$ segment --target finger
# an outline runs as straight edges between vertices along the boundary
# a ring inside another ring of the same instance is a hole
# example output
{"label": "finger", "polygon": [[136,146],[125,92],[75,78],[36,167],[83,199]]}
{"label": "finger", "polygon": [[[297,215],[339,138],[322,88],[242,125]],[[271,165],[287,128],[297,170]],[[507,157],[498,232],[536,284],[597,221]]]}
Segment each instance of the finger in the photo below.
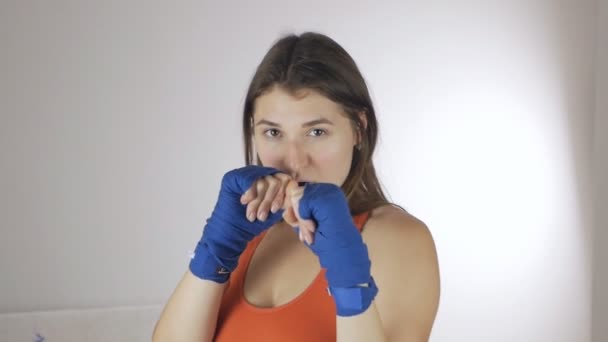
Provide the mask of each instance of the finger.
{"label": "finger", "polygon": [[293,227],[296,227],[298,223],[297,218],[295,214],[291,205],[291,201],[285,201],[284,211],[282,216],[286,223]]}
{"label": "finger", "polygon": [[289,194],[291,205],[299,227],[303,237],[308,244],[312,244],[314,240],[314,234],[316,227],[314,220],[310,219],[304,219],[300,216],[299,211],[299,202],[302,197],[304,192],[305,186],[300,186],[296,184],[290,184],[287,190]]}
{"label": "finger", "polygon": [[251,200],[257,196],[256,183],[255,185],[255,181],[250,188],[245,191],[241,197],[240,200],[243,205],[248,204]]}
{"label": "finger", "polygon": [[302,197],[303,196],[303,192],[300,188],[299,186],[295,188],[293,187],[289,188],[289,193],[288,197],[296,217],[298,221],[304,221],[301,217],[299,211],[299,201]]}
{"label": "finger", "polygon": [[283,186],[279,186],[279,187],[274,199],[273,199],[271,207],[271,211],[272,213],[276,213],[279,209],[283,207],[284,200],[285,194],[284,188]]}
{"label": "finger", "polygon": [[309,245],[313,243],[314,222],[309,219],[304,219],[300,216],[299,211],[299,202],[303,195],[304,190],[304,186],[299,187],[290,186],[289,191],[290,201],[295,215],[297,220],[297,224],[300,229],[300,235]]}
{"label": "finger", "polygon": [[307,219],[301,219],[298,221],[298,225],[300,228],[300,230],[304,239],[309,245],[313,243],[314,239],[314,235],[315,229],[314,221]]}
{"label": "finger", "polygon": [[260,203],[261,203],[265,195],[267,187],[268,186],[264,178],[256,180],[255,185],[256,193],[256,197],[248,204],[247,213],[247,218],[252,222],[254,221],[257,215]]}
{"label": "finger", "polygon": [[276,174],[277,178],[280,182],[277,192],[271,206],[271,212],[276,213],[280,209],[284,207],[286,188],[287,185],[291,179],[291,177],[285,174],[279,174]]}
{"label": "finger", "polygon": [[254,195],[256,193],[255,189],[252,184],[252,187],[251,187],[241,196],[240,201],[243,205],[247,204],[258,194]]}
{"label": "finger", "polygon": [[283,214],[283,218],[290,226],[299,228],[298,231],[299,237],[302,242],[306,241],[310,246],[314,241],[314,231],[317,230],[313,220],[302,220],[298,221],[293,206],[291,205],[291,201],[286,201],[288,204]]}
{"label": "finger", "polygon": [[290,199],[293,189],[297,187],[297,182],[290,180],[287,184],[285,191],[286,193],[284,200],[283,206],[285,210],[283,214],[284,220],[293,227],[297,227],[298,220],[293,208],[291,199]]}
{"label": "finger", "polygon": [[280,180],[271,175],[265,177],[265,180],[268,185],[263,199],[259,206],[258,213],[257,211],[257,216],[259,220],[264,221],[268,216],[268,212],[279,188],[280,188]]}
{"label": "finger", "polygon": [[305,234],[309,236],[308,237],[312,239],[314,235],[316,228],[314,221],[309,219],[305,219],[300,221],[299,222],[300,226],[303,231],[304,229]]}
{"label": "finger", "polygon": [[301,227],[304,227],[305,233],[305,237],[309,238],[306,240],[310,246],[314,241],[314,233],[316,229],[316,228],[315,224],[313,220],[304,220],[304,222]]}

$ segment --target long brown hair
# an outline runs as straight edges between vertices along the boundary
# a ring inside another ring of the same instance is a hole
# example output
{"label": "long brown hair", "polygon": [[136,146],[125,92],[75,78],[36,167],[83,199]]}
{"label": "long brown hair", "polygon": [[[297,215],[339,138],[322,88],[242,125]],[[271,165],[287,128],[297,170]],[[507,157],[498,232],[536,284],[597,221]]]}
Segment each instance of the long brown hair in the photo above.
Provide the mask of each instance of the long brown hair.
{"label": "long brown hair", "polygon": [[[354,148],[351,168],[342,188],[347,198],[352,215],[357,215],[386,204],[395,205],[386,199],[375,171],[372,159],[378,136],[378,126],[372,102],[364,79],[351,56],[335,41],[323,34],[312,32],[307,32],[300,35],[290,34],[278,39],[269,50],[257,68],[249,87],[244,104],[243,127],[245,158],[246,165],[252,165],[253,149],[252,145],[254,100],[277,85],[294,96],[301,90],[312,89],[340,105],[352,124],[353,129],[361,132],[362,141]],[[364,112],[367,119],[367,126],[365,129],[359,117],[360,112]],[[258,155],[256,164],[261,165]]]}

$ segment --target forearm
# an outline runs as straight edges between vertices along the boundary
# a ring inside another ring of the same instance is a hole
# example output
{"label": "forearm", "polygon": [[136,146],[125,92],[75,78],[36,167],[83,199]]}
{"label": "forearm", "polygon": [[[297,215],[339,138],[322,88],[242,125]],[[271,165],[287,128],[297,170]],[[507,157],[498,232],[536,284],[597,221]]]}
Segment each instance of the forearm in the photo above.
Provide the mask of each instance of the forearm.
{"label": "forearm", "polygon": [[169,299],[154,329],[152,341],[157,342],[169,341],[174,342],[206,342],[212,340],[215,330],[220,303],[226,284],[221,284],[208,280],[203,280],[195,276],[188,270]]}
{"label": "forearm", "polygon": [[358,315],[345,317],[337,316],[337,342],[343,342],[371,341],[380,342],[387,342],[384,332],[381,320],[374,302],[373,301],[369,308],[364,312]]}

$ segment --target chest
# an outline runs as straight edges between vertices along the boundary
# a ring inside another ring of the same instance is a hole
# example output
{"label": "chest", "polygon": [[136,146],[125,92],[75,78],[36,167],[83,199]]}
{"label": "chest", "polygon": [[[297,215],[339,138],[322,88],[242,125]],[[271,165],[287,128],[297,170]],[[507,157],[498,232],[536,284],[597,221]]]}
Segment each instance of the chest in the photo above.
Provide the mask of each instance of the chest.
{"label": "chest", "polygon": [[272,227],[256,248],[250,261],[249,266],[245,274],[243,288],[245,299],[254,306],[268,308],[281,306],[290,302],[304,293],[320,274],[321,269],[317,257],[304,243],[300,242],[296,234],[288,227]]}

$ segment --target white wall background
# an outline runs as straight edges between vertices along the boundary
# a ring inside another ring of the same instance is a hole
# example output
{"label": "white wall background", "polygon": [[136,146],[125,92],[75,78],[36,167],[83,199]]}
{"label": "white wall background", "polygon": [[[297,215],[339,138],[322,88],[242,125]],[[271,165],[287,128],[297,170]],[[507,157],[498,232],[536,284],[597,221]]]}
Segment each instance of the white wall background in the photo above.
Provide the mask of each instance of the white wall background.
{"label": "white wall background", "polygon": [[[391,198],[427,223],[435,236],[442,274],[441,304],[431,341],[590,341],[593,305],[596,342],[606,340],[606,251],[598,251],[592,263],[592,164],[596,179],[596,248],[608,242],[601,228],[606,226],[607,174],[606,63],[597,57],[606,56],[606,4],[595,1],[384,1],[231,2],[194,1],[142,3],[131,2],[11,1],[0,3],[0,313],[117,306],[163,305],[187,267],[188,257],[215,202],[222,173],[243,163],[239,119],[248,82],[264,53],[282,33],[314,30],[330,35],[350,52],[368,81],[380,123],[380,142],[375,162]],[[592,281],[592,265],[598,276]]]}

